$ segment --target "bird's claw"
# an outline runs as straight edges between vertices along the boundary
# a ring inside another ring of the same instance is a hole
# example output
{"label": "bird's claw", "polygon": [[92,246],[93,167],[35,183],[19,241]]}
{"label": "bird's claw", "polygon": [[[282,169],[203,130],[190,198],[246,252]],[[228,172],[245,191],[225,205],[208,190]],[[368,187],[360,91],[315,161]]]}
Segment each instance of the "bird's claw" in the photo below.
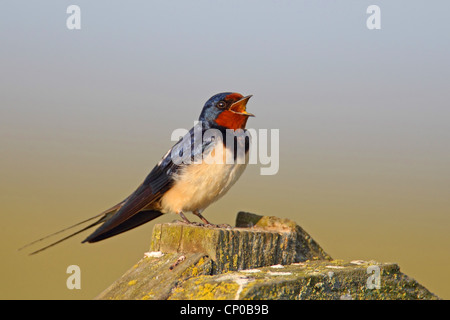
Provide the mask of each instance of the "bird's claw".
{"label": "bird's claw", "polygon": [[219,228],[232,229],[232,226],[228,224],[212,224],[211,223],[203,225],[208,228]]}
{"label": "bird's claw", "polygon": [[196,226],[210,228],[219,228],[230,229],[234,228],[230,225],[228,224],[215,224],[209,223],[193,222],[189,222],[182,220],[174,220],[174,223],[183,223],[181,224]]}

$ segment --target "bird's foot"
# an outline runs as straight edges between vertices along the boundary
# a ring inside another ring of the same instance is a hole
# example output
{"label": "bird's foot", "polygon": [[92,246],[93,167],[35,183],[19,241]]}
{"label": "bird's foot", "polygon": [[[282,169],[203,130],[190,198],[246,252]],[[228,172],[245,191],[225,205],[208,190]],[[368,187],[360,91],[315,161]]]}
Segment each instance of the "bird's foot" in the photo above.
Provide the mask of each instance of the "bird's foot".
{"label": "bird's foot", "polygon": [[173,223],[180,223],[186,225],[198,226],[202,226],[202,227],[206,225],[203,223],[198,222],[194,222],[183,220],[173,220]]}
{"label": "bird's foot", "polygon": [[207,223],[209,224],[204,224],[204,227],[211,228],[220,228],[231,229],[234,228],[230,225],[228,224],[215,224]]}
{"label": "bird's foot", "polygon": [[208,228],[219,228],[230,229],[234,228],[230,225],[228,224],[214,224],[210,223],[192,222],[187,222],[183,220],[175,220],[172,222],[176,223],[180,223],[186,225],[196,226]]}
{"label": "bird's foot", "polygon": [[198,222],[191,222],[190,225],[197,226],[204,226],[205,224]]}
{"label": "bird's foot", "polygon": [[231,225],[227,224],[212,224],[197,211],[192,212],[201,219],[203,223],[189,221],[183,213],[182,211],[178,213],[182,220],[177,220],[178,222],[189,225],[206,227],[209,228],[220,228],[231,229],[232,227]]}
{"label": "bird's foot", "polygon": [[183,212],[179,211],[181,212],[178,212],[178,215],[183,219],[180,222],[187,224],[192,224],[192,222],[187,219]]}
{"label": "bird's foot", "polygon": [[209,228],[225,228],[229,229],[233,228],[229,225],[227,224],[213,224],[208,221],[203,215],[201,215],[200,211],[196,210],[192,213],[201,219],[203,223],[203,226]]}

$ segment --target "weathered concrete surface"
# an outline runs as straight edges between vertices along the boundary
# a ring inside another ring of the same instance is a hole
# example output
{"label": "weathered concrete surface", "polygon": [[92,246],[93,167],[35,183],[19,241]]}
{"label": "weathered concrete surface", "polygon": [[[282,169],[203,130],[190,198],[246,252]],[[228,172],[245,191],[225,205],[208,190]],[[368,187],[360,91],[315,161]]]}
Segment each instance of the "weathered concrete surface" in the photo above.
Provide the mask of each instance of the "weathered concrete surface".
{"label": "weathered concrete surface", "polygon": [[[437,299],[434,295],[414,280],[401,273],[397,264],[359,261],[347,262],[333,259],[299,226],[291,220],[274,217],[264,217],[249,213],[241,212],[237,215],[236,228],[213,228],[175,223],[158,224],[154,227],[150,250],[141,260],[119,279],[97,297],[97,299],[342,299]],[[369,266],[375,266],[380,272],[380,289],[371,289],[367,282],[371,274],[367,273]]]}
{"label": "weathered concrete surface", "polygon": [[[432,293],[412,279],[401,273],[398,265],[389,263],[365,262],[350,263],[336,260],[334,261],[311,261],[304,263],[298,263],[285,266],[280,265],[240,271],[211,276],[202,276],[191,278],[174,289],[168,299],[191,299],[195,300],[210,299],[242,300],[279,299],[300,300],[319,299],[348,300],[365,299],[438,299]],[[379,288],[367,284],[369,278],[373,275],[366,273],[370,265],[379,268],[380,284]]]}
{"label": "weathered concrete surface", "polygon": [[[332,259],[311,237],[292,221],[273,217],[263,217],[252,214],[239,212],[236,228],[209,228],[201,226],[188,225],[181,223],[156,224],[154,228],[150,250],[171,253],[203,253],[211,258],[213,262],[212,274],[217,274],[233,270],[238,270],[280,264],[288,264],[310,260]],[[262,218],[250,227],[245,221],[256,221],[257,217]]]}
{"label": "weathered concrete surface", "polygon": [[239,212],[236,219],[236,227],[241,228],[251,228],[255,230],[260,230],[276,232],[281,232],[287,234],[289,238],[288,242],[291,244],[292,254],[294,255],[291,262],[302,262],[308,260],[330,260],[332,259],[319,245],[311,236],[293,221],[288,219],[284,219],[272,216],[262,216],[246,212]]}
{"label": "weathered concrete surface", "polygon": [[167,299],[171,293],[172,289],[176,287],[185,280],[202,275],[210,275],[212,268],[212,260],[202,253],[184,254],[171,253],[169,254],[158,254],[154,257],[150,256],[145,256],[119,279],[97,297],[95,299],[100,299],[127,300],[131,299],[146,300],[150,299],[159,300]]}

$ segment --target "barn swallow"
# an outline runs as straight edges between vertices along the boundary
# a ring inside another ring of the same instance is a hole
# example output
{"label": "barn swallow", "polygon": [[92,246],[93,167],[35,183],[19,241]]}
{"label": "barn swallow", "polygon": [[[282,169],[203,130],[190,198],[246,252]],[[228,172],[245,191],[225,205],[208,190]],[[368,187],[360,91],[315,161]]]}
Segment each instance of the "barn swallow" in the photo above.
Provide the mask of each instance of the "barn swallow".
{"label": "barn swallow", "polygon": [[[246,105],[252,95],[244,96],[238,93],[226,92],[214,95],[205,104],[199,117],[202,135],[195,134],[195,126],[167,152],[133,193],[124,200],[105,211],[95,216],[26,245],[22,248],[97,218],[96,221],[76,232],[32,253],[38,253],[90,228],[100,225],[95,231],[86,238],[83,242],[93,243],[119,234],[139,226],[164,214],[173,213],[178,214],[184,223],[192,224],[185,216],[184,212],[191,212],[200,218],[204,224],[211,225],[209,221],[201,214],[205,208],[223,196],[236,182],[246,168],[250,141],[248,135],[234,135],[230,138],[229,131],[234,132],[240,129],[245,133],[245,128],[248,118],[254,115],[246,111]],[[224,161],[215,163],[206,160],[214,156],[218,149],[227,155],[232,154],[235,161],[230,162]],[[213,136],[204,139],[203,134],[210,129],[218,130],[222,135],[223,139],[217,139]],[[245,159],[237,159],[237,148],[239,144],[246,151],[242,153]],[[174,154],[178,156],[178,149],[182,150],[181,158],[195,161],[174,161]],[[187,151],[181,147],[186,141],[191,142]],[[234,139],[233,143],[227,143],[227,139]]]}

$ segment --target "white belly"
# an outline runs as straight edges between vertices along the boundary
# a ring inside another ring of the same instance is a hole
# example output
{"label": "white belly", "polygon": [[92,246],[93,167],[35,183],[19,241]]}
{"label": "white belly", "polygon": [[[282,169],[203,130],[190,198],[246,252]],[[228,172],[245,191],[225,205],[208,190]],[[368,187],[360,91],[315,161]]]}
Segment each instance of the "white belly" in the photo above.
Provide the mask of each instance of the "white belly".
{"label": "white belly", "polygon": [[224,160],[223,163],[211,163],[211,154],[200,164],[192,164],[188,165],[179,172],[175,178],[175,182],[172,188],[164,194],[161,200],[161,212],[166,213],[177,213],[181,211],[187,212],[196,210],[201,211],[224,195],[234,184],[245,170],[248,161],[246,159],[240,163],[226,164]]}

